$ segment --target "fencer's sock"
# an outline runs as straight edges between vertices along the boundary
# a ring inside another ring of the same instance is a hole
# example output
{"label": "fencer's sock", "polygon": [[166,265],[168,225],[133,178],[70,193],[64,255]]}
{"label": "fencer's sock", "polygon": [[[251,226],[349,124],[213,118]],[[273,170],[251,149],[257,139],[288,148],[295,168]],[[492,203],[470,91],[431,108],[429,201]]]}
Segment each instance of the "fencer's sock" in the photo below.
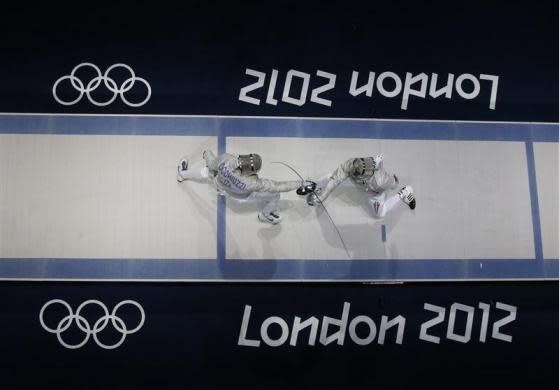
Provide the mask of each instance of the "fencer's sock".
{"label": "fencer's sock", "polygon": [[416,202],[414,192],[412,187],[410,186],[404,186],[398,193],[398,195],[402,201],[406,204],[413,210],[416,206]]}
{"label": "fencer's sock", "polygon": [[180,162],[177,169],[178,169],[177,176],[177,180],[179,183],[185,180],[183,176],[182,177],[182,173],[187,171],[188,169],[188,161],[186,158],[182,158]]}
{"label": "fencer's sock", "polygon": [[277,224],[281,221],[281,217],[276,213],[265,214],[261,211],[258,215],[258,219],[262,222],[267,223],[269,223],[273,225]]}

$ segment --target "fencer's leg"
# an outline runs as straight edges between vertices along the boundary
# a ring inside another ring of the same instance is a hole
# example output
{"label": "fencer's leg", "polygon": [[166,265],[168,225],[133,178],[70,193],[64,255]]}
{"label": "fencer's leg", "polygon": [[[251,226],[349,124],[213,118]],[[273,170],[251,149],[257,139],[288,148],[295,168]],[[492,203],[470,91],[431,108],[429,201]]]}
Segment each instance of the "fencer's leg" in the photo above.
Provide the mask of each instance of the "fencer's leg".
{"label": "fencer's leg", "polygon": [[373,195],[369,198],[369,202],[375,214],[378,218],[382,218],[400,202],[400,198],[397,194],[390,196],[387,198],[385,192]]}
{"label": "fencer's leg", "polygon": [[267,215],[268,214],[277,214],[278,210],[278,206],[280,198],[280,194],[278,193],[267,193],[265,197],[261,198],[266,202],[263,209],[263,213]]}
{"label": "fencer's leg", "polygon": [[400,204],[403,205],[408,205],[410,209],[414,210],[415,206],[415,198],[413,190],[410,186],[406,186],[396,194],[387,197],[384,193],[374,196],[370,197],[370,203],[377,217],[382,218],[389,212]]}
{"label": "fencer's leg", "polygon": [[206,182],[209,177],[209,171],[207,167],[204,167],[200,169],[192,169],[187,171],[183,173],[181,173],[181,176],[183,180],[192,180],[198,182]]}
{"label": "fencer's leg", "polygon": [[401,204],[401,200],[399,196],[396,194],[390,196],[382,202],[376,202],[374,207],[373,207],[379,218],[383,218],[387,213],[393,209],[399,204]]}
{"label": "fencer's leg", "polygon": [[197,162],[197,163],[190,166],[188,161],[186,158],[182,158],[178,166],[177,179],[178,183],[186,180],[190,180],[198,182],[206,182],[209,177],[209,170],[206,166],[204,161]]}
{"label": "fencer's leg", "polygon": [[258,192],[253,192],[250,196],[251,200],[256,200],[264,202],[264,206],[262,210],[258,215],[259,220],[263,222],[274,224],[278,224],[282,219],[278,212],[278,206],[280,198],[280,193]]}

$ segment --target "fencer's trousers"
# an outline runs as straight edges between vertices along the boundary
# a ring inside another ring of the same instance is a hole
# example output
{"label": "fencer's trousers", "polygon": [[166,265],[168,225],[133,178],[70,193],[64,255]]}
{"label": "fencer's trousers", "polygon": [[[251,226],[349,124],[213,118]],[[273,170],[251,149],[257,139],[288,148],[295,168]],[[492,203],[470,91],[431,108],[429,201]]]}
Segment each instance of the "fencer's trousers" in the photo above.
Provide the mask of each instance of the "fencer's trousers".
{"label": "fencer's trousers", "polygon": [[[378,193],[368,191],[364,192],[367,202],[371,207],[378,218],[382,218],[390,211],[400,204],[404,205],[399,196],[396,194],[391,195],[387,197],[386,192]],[[317,181],[317,189],[325,188],[328,183],[330,176],[329,175],[324,177]]]}

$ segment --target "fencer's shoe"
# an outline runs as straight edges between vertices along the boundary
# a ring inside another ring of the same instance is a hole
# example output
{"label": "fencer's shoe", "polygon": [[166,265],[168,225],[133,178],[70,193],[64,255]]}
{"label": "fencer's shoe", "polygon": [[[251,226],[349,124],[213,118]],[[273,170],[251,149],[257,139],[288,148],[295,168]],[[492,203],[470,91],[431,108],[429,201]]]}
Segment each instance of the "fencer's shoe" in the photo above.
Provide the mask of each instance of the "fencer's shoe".
{"label": "fencer's shoe", "polygon": [[404,186],[398,193],[399,196],[402,201],[406,204],[413,210],[416,206],[416,202],[413,188],[410,186]]}
{"label": "fencer's shoe", "polygon": [[273,225],[279,224],[282,218],[276,213],[278,212],[273,212],[269,214],[265,214],[261,211],[258,215],[258,219],[262,222],[267,223],[269,223]]}
{"label": "fencer's shoe", "polygon": [[179,183],[185,180],[182,174],[185,173],[188,169],[188,159],[184,158],[182,158],[177,168],[177,180]]}

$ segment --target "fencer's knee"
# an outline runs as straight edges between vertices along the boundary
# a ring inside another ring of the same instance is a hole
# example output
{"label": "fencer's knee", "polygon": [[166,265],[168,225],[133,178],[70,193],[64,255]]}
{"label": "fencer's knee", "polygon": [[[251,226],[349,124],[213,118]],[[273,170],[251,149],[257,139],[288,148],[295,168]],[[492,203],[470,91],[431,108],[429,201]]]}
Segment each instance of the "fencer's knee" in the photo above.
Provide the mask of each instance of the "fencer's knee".
{"label": "fencer's knee", "polygon": [[371,204],[374,214],[379,218],[383,218],[386,214],[386,209],[384,206],[383,202],[382,202],[378,200],[371,200]]}

